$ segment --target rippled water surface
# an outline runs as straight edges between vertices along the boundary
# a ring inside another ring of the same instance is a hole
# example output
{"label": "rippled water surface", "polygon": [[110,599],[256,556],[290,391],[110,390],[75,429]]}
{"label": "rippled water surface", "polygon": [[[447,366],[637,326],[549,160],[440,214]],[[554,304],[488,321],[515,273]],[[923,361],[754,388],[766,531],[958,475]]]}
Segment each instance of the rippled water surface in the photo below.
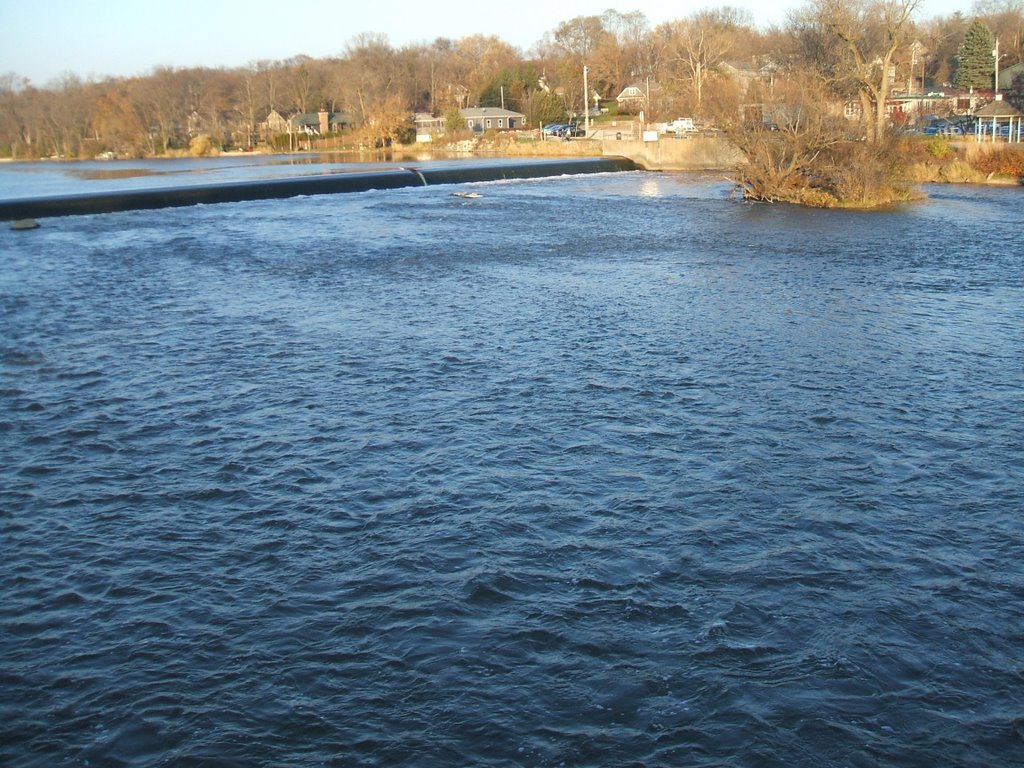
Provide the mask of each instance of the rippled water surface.
{"label": "rippled water surface", "polygon": [[[100,192],[120,192],[132,190],[229,183],[258,182],[264,180],[385,170],[407,167],[456,167],[474,163],[472,159],[458,158],[435,161],[409,156],[371,162],[349,162],[351,155],[325,153],[311,154],[269,155],[252,153],[208,158],[147,159],[107,161],[0,162],[0,200]],[[491,158],[488,165],[525,162]]]}
{"label": "rippled water surface", "polygon": [[1024,260],[1021,189],[930,187],[930,201],[882,213],[822,212],[733,202],[721,183],[682,176],[630,173],[473,186],[476,201],[431,188],[46,220],[35,232],[0,231],[0,692],[0,762],[6,765],[727,766],[1021,765],[1024,752]]}

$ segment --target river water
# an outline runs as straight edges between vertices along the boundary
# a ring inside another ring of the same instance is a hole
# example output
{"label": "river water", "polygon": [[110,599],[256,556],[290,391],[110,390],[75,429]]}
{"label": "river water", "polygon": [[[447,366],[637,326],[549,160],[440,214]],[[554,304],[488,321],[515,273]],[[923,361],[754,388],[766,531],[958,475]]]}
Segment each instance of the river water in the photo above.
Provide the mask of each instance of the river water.
{"label": "river water", "polygon": [[0,680],[0,764],[24,766],[967,766],[1024,764],[1024,261],[1021,189],[929,186],[927,202],[862,214],[740,203],[713,177],[625,173],[472,185],[480,199],[458,198],[442,187],[55,219],[32,232],[0,231]]}

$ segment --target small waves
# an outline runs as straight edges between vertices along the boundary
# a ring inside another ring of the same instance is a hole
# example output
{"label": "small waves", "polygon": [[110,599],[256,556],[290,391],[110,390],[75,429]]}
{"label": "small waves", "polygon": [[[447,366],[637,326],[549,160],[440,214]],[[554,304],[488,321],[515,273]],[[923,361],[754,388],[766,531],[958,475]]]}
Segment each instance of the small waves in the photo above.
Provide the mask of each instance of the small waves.
{"label": "small waves", "polygon": [[[4,560],[0,760],[20,765],[443,765],[1012,764],[1020,750],[1022,574],[1022,471],[1020,253],[989,249],[992,236],[1011,241],[1003,190],[973,189],[875,217],[733,203],[719,186],[665,175],[623,174],[490,185],[472,207],[453,203],[449,190],[413,190],[59,220],[8,244],[0,287],[0,538]],[[962,202],[992,215],[970,224],[953,215]],[[950,258],[946,236],[962,244]]]}

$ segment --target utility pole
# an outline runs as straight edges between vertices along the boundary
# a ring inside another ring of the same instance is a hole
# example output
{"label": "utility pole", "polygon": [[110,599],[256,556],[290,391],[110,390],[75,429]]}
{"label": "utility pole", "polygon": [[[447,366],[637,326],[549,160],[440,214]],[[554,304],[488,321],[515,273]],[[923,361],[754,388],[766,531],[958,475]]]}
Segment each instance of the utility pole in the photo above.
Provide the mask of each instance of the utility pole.
{"label": "utility pole", "polygon": [[999,61],[1000,57],[999,52],[999,41],[997,35],[995,42],[995,47],[992,52],[995,62],[994,85],[994,93],[997,101],[998,100],[999,90],[999,83],[998,79],[999,75]]}
{"label": "utility pole", "polygon": [[587,66],[584,64],[583,71],[583,80],[585,119],[585,138],[589,138],[590,132],[589,103],[588,70]]}

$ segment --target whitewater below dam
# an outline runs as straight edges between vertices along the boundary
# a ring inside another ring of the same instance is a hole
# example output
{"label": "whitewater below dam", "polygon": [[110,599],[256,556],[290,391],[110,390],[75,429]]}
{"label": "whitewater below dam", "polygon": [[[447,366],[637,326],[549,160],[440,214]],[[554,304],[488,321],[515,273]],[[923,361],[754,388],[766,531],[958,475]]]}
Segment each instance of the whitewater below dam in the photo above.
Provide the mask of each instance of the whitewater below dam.
{"label": "whitewater below dam", "polygon": [[[37,231],[0,230],[0,763],[13,766],[1021,766],[1024,752],[1024,263],[1021,188],[927,186],[928,200],[879,212],[817,211],[740,202],[718,177],[626,172],[43,219]],[[45,167],[0,169],[0,193],[69,193],[91,182]]]}

